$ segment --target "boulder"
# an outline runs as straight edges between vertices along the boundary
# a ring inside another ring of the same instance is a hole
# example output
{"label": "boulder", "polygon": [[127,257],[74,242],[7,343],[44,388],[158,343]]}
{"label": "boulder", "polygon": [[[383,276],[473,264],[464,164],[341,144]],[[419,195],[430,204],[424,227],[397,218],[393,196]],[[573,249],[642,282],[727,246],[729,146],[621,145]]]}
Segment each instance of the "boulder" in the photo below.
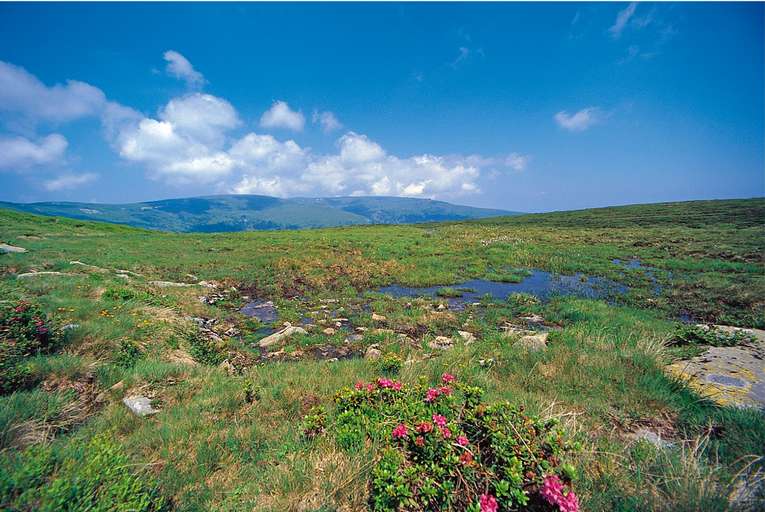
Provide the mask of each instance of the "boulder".
{"label": "boulder", "polygon": [[264,348],[272,345],[295,334],[307,334],[306,330],[300,327],[293,326],[286,322],[286,327],[262,339],[258,343],[258,347]]}
{"label": "boulder", "polygon": [[26,253],[27,249],[20,247],[7,244],[3,243],[0,243],[0,254],[13,253]]}
{"label": "boulder", "polygon": [[387,319],[385,316],[374,313],[373,312],[371,317],[373,321],[382,322],[382,321],[386,321]]}
{"label": "boulder", "polygon": [[473,333],[466,331],[457,331],[459,335],[463,340],[466,345],[470,344],[476,341],[475,335]]}
{"label": "boulder", "polygon": [[123,403],[136,415],[142,417],[158,413],[160,411],[152,407],[150,399],[144,396],[138,395],[133,395],[123,399]]}
{"label": "boulder", "polygon": [[329,327],[327,328],[326,328],[322,331],[325,335],[330,336],[334,335],[336,332],[337,331],[333,328]]}
{"label": "boulder", "polygon": [[447,350],[452,348],[454,343],[453,339],[449,337],[443,336],[437,336],[432,340],[428,342],[428,346],[433,349],[440,350]]}
{"label": "boulder", "polygon": [[374,361],[380,358],[382,354],[378,344],[373,344],[368,347],[364,355],[365,359]]}
{"label": "boulder", "polygon": [[352,334],[348,336],[347,336],[344,341],[346,343],[354,343],[363,341],[363,335],[359,334]]}
{"label": "boulder", "polygon": [[526,349],[533,352],[542,350],[546,348],[547,344],[548,332],[539,332],[541,333],[527,335],[523,336],[518,340],[517,344]]}

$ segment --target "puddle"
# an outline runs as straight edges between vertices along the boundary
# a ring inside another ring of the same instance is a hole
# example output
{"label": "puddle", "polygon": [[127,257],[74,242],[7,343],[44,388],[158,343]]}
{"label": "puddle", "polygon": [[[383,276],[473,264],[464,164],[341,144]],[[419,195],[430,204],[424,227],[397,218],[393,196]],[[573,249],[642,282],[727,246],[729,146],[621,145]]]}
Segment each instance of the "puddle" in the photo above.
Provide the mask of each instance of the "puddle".
{"label": "puddle", "polygon": [[[483,296],[488,294],[495,299],[504,300],[513,293],[525,293],[534,295],[544,301],[554,296],[574,296],[595,299],[612,299],[619,295],[627,293],[628,287],[619,283],[602,278],[586,276],[582,274],[568,275],[559,275],[534,269],[522,282],[513,283],[497,282],[485,280],[472,280],[448,286],[453,289],[465,289],[462,296],[445,299],[451,309],[460,310],[468,304],[480,301]],[[374,291],[397,297],[413,297],[424,296],[435,297],[444,286],[422,287],[404,287],[395,285],[380,288]]]}
{"label": "puddle", "polygon": [[249,302],[238,311],[244,315],[251,318],[255,318],[261,322],[266,323],[270,323],[275,322],[278,318],[278,312],[272,301],[257,300],[257,301]]}

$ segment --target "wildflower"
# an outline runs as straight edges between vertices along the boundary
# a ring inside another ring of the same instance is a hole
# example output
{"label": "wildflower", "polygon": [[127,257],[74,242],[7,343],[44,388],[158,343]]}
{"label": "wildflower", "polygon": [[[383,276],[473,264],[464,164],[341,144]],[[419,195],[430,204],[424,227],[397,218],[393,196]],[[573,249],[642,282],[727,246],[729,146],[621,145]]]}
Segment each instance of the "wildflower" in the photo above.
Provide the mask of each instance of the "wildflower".
{"label": "wildflower", "polygon": [[368,383],[370,384],[367,384],[367,391],[370,392],[374,391],[375,387],[376,386],[372,383]]}
{"label": "wildflower", "polygon": [[444,373],[442,376],[442,383],[447,384],[456,380],[456,377],[453,375],[448,373]]}
{"label": "wildflower", "polygon": [[498,512],[498,505],[496,499],[492,495],[484,494],[480,496],[479,504],[480,502],[480,512]]}
{"label": "wildflower", "polygon": [[392,387],[392,389],[396,391],[400,391],[402,388],[402,383],[397,381],[394,381],[391,387]]}
{"label": "wildflower", "polygon": [[364,387],[364,383],[361,381],[357,381],[355,384],[355,389],[358,390],[362,390]]}
{"label": "wildflower", "polygon": [[440,390],[434,388],[430,388],[426,393],[425,401],[427,402],[431,402],[433,401],[441,394]]}
{"label": "wildflower", "polygon": [[445,427],[447,423],[447,420],[443,415],[435,414],[432,417],[433,422],[438,426],[441,427]]}
{"label": "wildflower", "polygon": [[464,465],[468,465],[473,461],[473,457],[471,452],[467,451],[465,451],[460,455],[459,459],[460,463]]}
{"label": "wildflower", "polygon": [[557,475],[548,475],[544,480],[540,493],[547,502],[553,505],[557,505],[561,512],[579,512],[579,507],[578,498],[574,492],[570,490],[567,494],[563,494],[563,485]]}
{"label": "wildflower", "polygon": [[450,429],[446,427],[440,427],[441,434],[442,434],[445,439],[447,439],[451,438],[451,434],[452,436]]}
{"label": "wildflower", "polygon": [[452,393],[452,389],[450,387],[446,386],[441,386],[439,389],[440,394],[446,395],[447,396],[451,394]]}
{"label": "wildflower", "polygon": [[401,423],[394,428],[392,432],[392,436],[394,439],[406,437],[407,435],[407,426],[402,423]]}
{"label": "wildflower", "polygon": [[381,388],[390,388],[394,385],[393,384],[392,380],[385,378],[379,378],[377,381],[378,386]]}
{"label": "wildflower", "polygon": [[466,447],[469,443],[469,441],[467,437],[463,435],[461,435],[457,437],[457,444],[458,444],[463,447]]}
{"label": "wildflower", "polygon": [[425,444],[425,439],[421,436],[417,436],[415,440],[415,444],[419,447],[423,447]]}
{"label": "wildflower", "polygon": [[430,422],[426,421],[421,423],[417,426],[417,431],[421,433],[428,433],[432,431],[433,429],[433,424]]}

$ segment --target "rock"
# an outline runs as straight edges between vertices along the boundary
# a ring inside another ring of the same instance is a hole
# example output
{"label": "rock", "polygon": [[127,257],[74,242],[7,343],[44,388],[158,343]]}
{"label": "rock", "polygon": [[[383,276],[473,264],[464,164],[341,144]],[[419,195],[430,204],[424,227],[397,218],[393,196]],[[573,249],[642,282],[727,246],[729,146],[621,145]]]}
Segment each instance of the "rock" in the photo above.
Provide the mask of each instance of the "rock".
{"label": "rock", "polygon": [[520,317],[520,318],[528,323],[535,324],[540,324],[544,323],[545,319],[541,316],[536,314],[530,314],[532,315],[528,315]]}
{"label": "rock", "polygon": [[106,273],[110,272],[109,270],[104,268],[92,265],[86,264],[80,261],[75,260],[69,262],[70,265],[82,267],[87,270],[99,273]]}
{"label": "rock", "polygon": [[428,346],[433,349],[443,350],[447,350],[452,348],[454,343],[453,339],[445,336],[437,336],[436,338],[428,342]]}
{"label": "rock", "polygon": [[546,348],[547,344],[548,332],[542,332],[535,334],[522,336],[517,343],[524,348],[528,350],[533,352],[542,350]]}
{"label": "rock", "polygon": [[306,330],[300,327],[293,326],[286,322],[286,326],[281,330],[262,339],[258,343],[258,347],[264,348],[272,345],[295,334],[307,334]]}
{"label": "rock", "polygon": [[380,358],[382,354],[378,344],[373,344],[368,347],[365,353],[364,357],[365,359],[374,361]]}
{"label": "rock", "polygon": [[729,347],[710,347],[702,354],[687,361],[678,361],[668,366],[667,370],[681,380],[686,382],[688,386],[699,394],[719,404],[737,407],[751,407],[765,409],[765,368],[763,364],[765,357],[765,342],[760,341],[758,330],[752,329],[755,342]]}
{"label": "rock", "polygon": [[437,310],[440,311],[446,310],[447,308],[443,303],[439,303],[436,307]]}
{"label": "rock", "polygon": [[412,338],[407,335],[403,333],[399,333],[397,336],[397,341],[400,343],[409,345],[413,345],[416,343],[415,342]]}
{"label": "rock", "polygon": [[371,317],[373,321],[382,322],[382,321],[386,321],[387,319],[385,316],[374,313],[373,312]]}
{"label": "rock", "polygon": [[26,253],[27,249],[20,247],[7,244],[4,243],[0,243],[0,254],[15,253]]}
{"label": "rock", "polygon": [[16,279],[24,279],[32,277],[47,276],[73,276],[74,274],[62,272],[52,271],[43,271],[41,272],[33,272],[18,274]]}
{"label": "rock", "polygon": [[171,351],[167,358],[170,362],[174,363],[183,364],[191,366],[197,366],[198,362],[187,352],[180,349]]}
{"label": "rock", "polygon": [[78,329],[80,326],[80,325],[75,323],[71,323],[63,326],[62,329],[64,331],[69,331]]}
{"label": "rock", "polygon": [[124,280],[130,280],[130,276],[129,276],[125,274],[117,274],[113,277]]}
{"label": "rock", "polygon": [[359,334],[354,334],[347,336],[344,341],[344,343],[354,343],[363,341],[363,335]]}
{"label": "rock", "polygon": [[466,345],[470,344],[476,341],[475,335],[473,333],[466,331],[457,331],[459,335],[463,340]]}
{"label": "rock", "polygon": [[489,367],[493,366],[495,362],[495,358],[489,358],[487,359],[481,359],[478,361],[480,366],[483,367]]}
{"label": "rock", "polygon": [[232,364],[230,363],[228,359],[225,359],[219,366],[219,368],[225,371],[229,376],[233,376],[237,374],[238,373],[236,367]]}
{"label": "rock", "polygon": [[142,277],[142,275],[128,270],[120,269],[118,269],[114,271],[118,274],[125,275],[129,275],[135,277]]}
{"label": "rock", "polygon": [[217,284],[213,282],[206,281],[202,280],[204,281],[199,281],[197,284],[200,286],[207,288],[217,288]]}
{"label": "rock", "polygon": [[131,396],[123,399],[123,403],[135,414],[142,417],[160,412],[159,410],[152,407],[150,399],[144,396],[136,395]]}
{"label": "rock", "polygon": [[649,443],[658,449],[664,449],[672,447],[673,443],[663,439],[660,434],[646,428],[640,428],[640,429],[629,435],[629,437],[635,440],[641,440]]}
{"label": "rock", "polygon": [[326,335],[330,336],[334,335],[336,331],[335,330],[334,328],[328,327],[329,328],[325,328],[322,332]]}
{"label": "rock", "polygon": [[156,281],[149,281],[149,284],[156,286],[160,288],[184,287],[190,287],[194,285],[187,283],[164,281],[154,280]]}
{"label": "rock", "polygon": [[241,333],[240,332],[237,328],[233,327],[231,327],[224,332],[224,335],[228,337],[233,337],[237,336]]}
{"label": "rock", "polygon": [[355,331],[359,333],[363,333],[367,331],[367,329],[366,327],[358,326],[360,327],[355,327]]}

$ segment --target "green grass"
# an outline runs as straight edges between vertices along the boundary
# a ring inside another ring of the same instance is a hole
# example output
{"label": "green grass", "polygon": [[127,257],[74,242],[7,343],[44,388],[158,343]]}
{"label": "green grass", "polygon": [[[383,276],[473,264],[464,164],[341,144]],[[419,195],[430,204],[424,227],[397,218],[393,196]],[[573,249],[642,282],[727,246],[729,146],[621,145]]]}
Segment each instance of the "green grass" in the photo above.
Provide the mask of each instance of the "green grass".
{"label": "green grass", "polygon": [[[444,370],[485,389],[487,402],[508,400],[535,415],[557,416],[584,448],[575,461],[580,476],[576,489],[585,510],[725,510],[733,476],[753,457],[765,457],[765,420],[760,412],[719,407],[704,400],[665,374],[662,367],[680,352],[663,346],[677,331],[677,315],[685,313],[704,320],[754,327],[765,327],[765,227],[765,199],[638,206],[427,225],[369,226],[301,231],[206,234],[159,233],[118,226],[0,211],[1,241],[26,247],[30,252],[0,256],[0,294],[5,301],[25,299],[39,304],[53,326],[74,324],[55,353],[27,360],[37,386],[0,397],[0,462],[5,476],[0,506],[19,511],[54,505],[63,493],[74,496],[70,510],[85,510],[127,488],[146,498],[132,509],[219,510],[358,510],[366,507],[372,463],[380,455],[372,445],[350,454],[325,437],[308,442],[298,432],[303,418],[316,406],[328,406],[338,389],[392,372],[406,384],[437,380]],[[383,285],[440,286],[439,297],[458,296],[456,284],[475,277],[518,281],[531,269],[606,277],[630,286],[630,292],[615,304],[565,297],[543,304],[524,294],[455,312],[435,309],[442,298],[397,300],[368,291]],[[251,346],[261,325],[236,313],[246,296],[272,299],[280,310],[280,322],[310,317],[318,328],[277,348],[293,353],[327,345],[344,347],[348,332],[321,334],[339,316],[366,330],[354,346],[361,350],[376,342],[383,353],[383,360],[301,361],[257,364],[258,351]],[[550,335],[547,350],[528,353],[502,334],[501,326],[528,312],[539,314],[562,328]],[[426,358],[427,342],[437,336],[454,336],[458,330],[473,332],[478,341]],[[640,426],[670,431],[676,447],[662,452],[628,436]],[[158,288],[149,281],[216,281],[225,299],[210,307],[198,299],[212,291],[202,287]],[[120,402],[128,392],[149,395],[161,412],[149,418],[133,417]],[[214,318],[221,343],[200,337],[188,316]],[[59,270],[73,275],[16,279],[17,273]],[[127,461],[114,473],[90,464],[94,459]],[[629,269],[611,262],[639,258],[646,268]],[[107,269],[102,272],[68,264],[72,259]],[[217,366],[225,359],[238,370],[233,376]],[[230,327],[240,330],[243,340],[221,335]],[[141,275],[120,279],[114,269],[129,270]],[[89,503],[73,488],[91,491]],[[647,267],[661,286],[658,296]],[[373,311],[386,320],[372,321]]]}

